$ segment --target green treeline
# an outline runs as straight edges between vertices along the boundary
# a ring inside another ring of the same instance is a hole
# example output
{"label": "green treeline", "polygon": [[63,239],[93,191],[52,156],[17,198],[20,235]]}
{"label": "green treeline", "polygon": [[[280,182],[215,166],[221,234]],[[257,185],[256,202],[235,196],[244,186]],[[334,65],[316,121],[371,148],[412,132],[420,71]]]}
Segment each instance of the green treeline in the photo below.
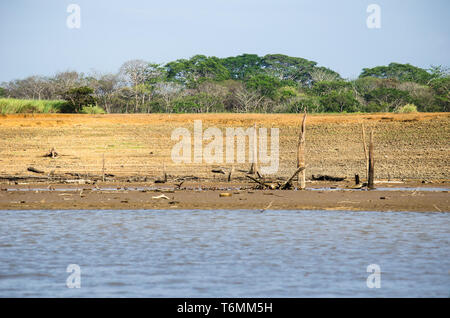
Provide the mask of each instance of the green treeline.
{"label": "green treeline", "polygon": [[15,99],[67,101],[55,103],[54,112],[123,113],[153,113],[157,112],[174,113],[238,112],[285,113],[298,112],[306,107],[311,112],[392,112],[416,109],[423,112],[447,112],[450,108],[450,78],[448,70],[440,66],[424,69],[408,64],[393,63],[372,68],[364,68],[358,78],[351,80],[343,79],[337,72],[306,59],[278,54],[270,54],[263,57],[253,54],[244,54],[234,57],[222,58],[197,55],[189,59],[181,59],[162,65],[139,60],[126,61],[115,74],[85,74],[72,71],[58,73],[52,77],[35,76],[3,83],[0,88],[0,97],[4,97],[0,103],[1,112],[14,112],[12,106],[9,111],[4,107]]}

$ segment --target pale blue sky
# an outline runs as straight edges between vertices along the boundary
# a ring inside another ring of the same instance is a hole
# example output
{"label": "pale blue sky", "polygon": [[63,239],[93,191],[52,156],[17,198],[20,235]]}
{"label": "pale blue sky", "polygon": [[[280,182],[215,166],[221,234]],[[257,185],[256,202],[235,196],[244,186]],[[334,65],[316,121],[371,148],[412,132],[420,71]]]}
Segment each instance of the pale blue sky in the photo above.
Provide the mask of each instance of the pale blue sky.
{"label": "pale blue sky", "polygon": [[[180,58],[188,58],[196,54],[224,57],[248,53],[263,55],[270,53],[280,53],[309,59],[336,70],[344,77],[353,78],[358,76],[362,68],[387,64],[391,62],[408,63],[426,68],[432,64],[450,66],[450,43],[449,39],[450,23],[450,0],[315,0],[159,0],[129,0],[125,1],[103,0],[0,0],[0,82],[32,75],[52,75],[56,72],[66,70],[116,72],[123,62],[137,58],[158,63],[163,63]],[[366,25],[366,8],[371,2],[381,6],[381,29],[368,29]],[[68,29],[66,25],[67,14],[66,9],[71,2],[81,6],[81,29]]]}

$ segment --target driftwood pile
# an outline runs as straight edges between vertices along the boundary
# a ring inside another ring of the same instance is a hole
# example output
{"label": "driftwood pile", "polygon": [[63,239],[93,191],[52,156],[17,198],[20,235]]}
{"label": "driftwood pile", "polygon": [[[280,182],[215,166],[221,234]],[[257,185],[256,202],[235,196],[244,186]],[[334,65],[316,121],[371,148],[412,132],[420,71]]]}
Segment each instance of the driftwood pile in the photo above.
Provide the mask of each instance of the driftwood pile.
{"label": "driftwood pile", "polygon": [[305,170],[306,167],[298,167],[294,173],[287,181],[283,183],[277,182],[276,183],[270,182],[265,180],[265,178],[258,174],[258,178],[253,177],[249,175],[245,176],[248,178],[256,183],[257,183],[257,188],[260,189],[266,189],[277,190],[275,189],[284,190],[293,189],[293,181],[296,176],[301,172]]}

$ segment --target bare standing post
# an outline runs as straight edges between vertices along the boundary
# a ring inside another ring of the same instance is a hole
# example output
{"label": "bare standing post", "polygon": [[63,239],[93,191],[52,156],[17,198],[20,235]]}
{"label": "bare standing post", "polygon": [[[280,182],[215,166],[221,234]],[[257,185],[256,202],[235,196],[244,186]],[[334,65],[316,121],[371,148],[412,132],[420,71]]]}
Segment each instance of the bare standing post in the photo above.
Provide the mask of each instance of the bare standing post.
{"label": "bare standing post", "polygon": [[234,171],[234,166],[233,164],[230,170],[227,178],[228,182],[231,182],[232,174]]}
{"label": "bare standing post", "polygon": [[[306,122],[307,112],[306,107],[305,107],[303,119],[298,143],[297,162],[297,168],[304,167],[305,167],[305,142]],[[306,187],[306,172],[304,168],[301,172],[300,170],[299,179],[299,185],[300,189],[305,189]]]}
{"label": "bare standing post", "polygon": [[105,182],[105,153],[103,153],[102,160],[102,181]]}
{"label": "bare standing post", "polygon": [[372,129],[370,134],[369,153],[369,162],[368,181],[368,188],[370,189],[374,189],[374,155],[373,136],[373,131]]}
{"label": "bare standing post", "polygon": [[164,182],[167,182],[167,175],[165,163],[163,163],[163,178]]}
{"label": "bare standing post", "polygon": [[257,139],[257,127],[255,122],[254,127],[253,145],[253,149],[252,153],[253,161],[250,168],[249,174],[257,174],[258,170],[257,159],[257,144],[258,146]]}
{"label": "bare standing post", "polygon": [[362,132],[362,139],[364,150],[365,160],[366,165],[365,169],[366,175],[366,179],[368,179],[369,161],[368,155],[367,151],[366,140],[365,132],[364,123],[361,124]]}

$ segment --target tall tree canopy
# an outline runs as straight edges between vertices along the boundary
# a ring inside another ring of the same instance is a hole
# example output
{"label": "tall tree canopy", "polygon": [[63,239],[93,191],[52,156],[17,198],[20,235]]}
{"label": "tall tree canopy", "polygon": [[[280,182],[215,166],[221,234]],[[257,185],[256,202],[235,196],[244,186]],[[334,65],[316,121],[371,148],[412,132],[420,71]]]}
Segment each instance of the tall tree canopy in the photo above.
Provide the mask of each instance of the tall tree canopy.
{"label": "tall tree canopy", "polygon": [[221,63],[226,67],[229,72],[232,79],[236,79],[243,80],[259,73],[261,73],[263,65],[263,58],[262,58],[255,54],[243,54],[238,56],[221,59]]}
{"label": "tall tree canopy", "polygon": [[433,80],[433,75],[426,70],[409,64],[390,63],[388,66],[377,66],[373,68],[363,68],[362,72],[359,77],[370,77],[368,76],[388,79],[386,78],[396,79],[400,81],[407,81],[419,83],[423,84],[427,84],[432,78]]}
{"label": "tall tree canopy", "polygon": [[221,81],[230,78],[230,74],[227,68],[221,63],[219,58],[215,57],[208,57],[204,55],[196,55],[188,60],[184,59],[180,59],[166,64],[168,79],[177,81],[190,87],[194,87],[201,82],[205,80],[212,80]]}

